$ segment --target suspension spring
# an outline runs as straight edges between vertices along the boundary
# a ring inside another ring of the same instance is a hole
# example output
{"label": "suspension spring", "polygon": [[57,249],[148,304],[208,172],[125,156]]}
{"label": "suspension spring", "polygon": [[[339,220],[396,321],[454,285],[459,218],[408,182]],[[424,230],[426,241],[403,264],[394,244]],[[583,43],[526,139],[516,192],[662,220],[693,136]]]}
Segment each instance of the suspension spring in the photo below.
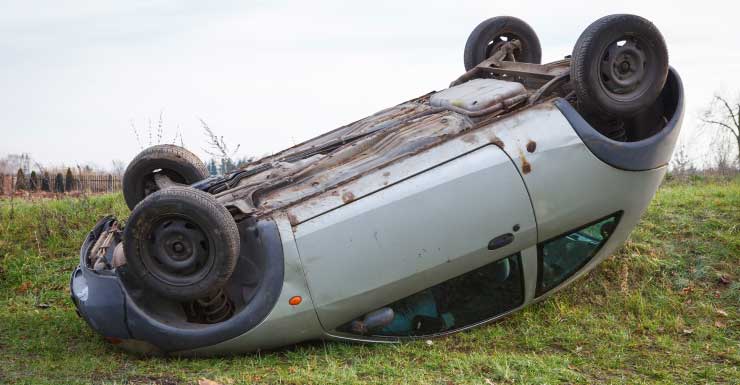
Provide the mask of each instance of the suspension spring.
{"label": "suspension spring", "polygon": [[211,324],[219,323],[228,320],[234,313],[234,304],[224,291],[221,289],[213,295],[200,299],[191,302],[186,305],[189,320],[192,322]]}

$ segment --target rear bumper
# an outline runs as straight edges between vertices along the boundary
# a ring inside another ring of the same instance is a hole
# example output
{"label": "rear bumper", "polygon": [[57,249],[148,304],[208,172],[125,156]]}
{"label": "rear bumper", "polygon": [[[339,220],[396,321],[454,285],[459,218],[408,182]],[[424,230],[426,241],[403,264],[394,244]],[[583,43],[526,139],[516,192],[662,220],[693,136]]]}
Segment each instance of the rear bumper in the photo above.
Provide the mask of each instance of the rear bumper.
{"label": "rear bumper", "polygon": [[601,134],[584,119],[571,104],[562,99],[556,100],[555,104],[569,122],[583,142],[594,155],[602,161],[616,168],[629,171],[641,171],[653,169],[667,165],[670,160],[679,135],[684,113],[684,94],[683,85],[680,77],[675,69],[670,68],[667,80],[661,98],[665,111],[672,112],[671,117],[661,131],[646,139],[634,142],[622,142],[613,140]]}

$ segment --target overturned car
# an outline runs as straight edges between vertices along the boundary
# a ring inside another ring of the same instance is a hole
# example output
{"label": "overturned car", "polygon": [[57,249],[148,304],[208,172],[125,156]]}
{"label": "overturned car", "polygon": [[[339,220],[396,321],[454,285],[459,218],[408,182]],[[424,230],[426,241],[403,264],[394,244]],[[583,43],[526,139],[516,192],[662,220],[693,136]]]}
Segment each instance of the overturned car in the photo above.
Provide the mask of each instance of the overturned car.
{"label": "overturned car", "polygon": [[255,351],[313,339],[378,342],[444,335],[496,320],[552,294],[593,268],[625,240],[648,205],[664,175],[677,138],[683,114],[683,88],[677,72],[669,67],[665,42],[653,23],[634,15],[610,15],[596,21],[581,34],[570,57],[542,65],[539,40],[530,26],[514,17],[494,17],[483,22],[471,33],[464,50],[465,73],[443,91],[429,93],[335,130],[221,176],[210,176],[198,157],[178,146],[162,145],[146,149],[131,162],[124,177],[124,197],[132,212],[125,224],[110,216],[100,220],[83,243],[79,264],[71,278],[71,295],[80,315],[107,340],[130,351],[182,355],[211,355]]}

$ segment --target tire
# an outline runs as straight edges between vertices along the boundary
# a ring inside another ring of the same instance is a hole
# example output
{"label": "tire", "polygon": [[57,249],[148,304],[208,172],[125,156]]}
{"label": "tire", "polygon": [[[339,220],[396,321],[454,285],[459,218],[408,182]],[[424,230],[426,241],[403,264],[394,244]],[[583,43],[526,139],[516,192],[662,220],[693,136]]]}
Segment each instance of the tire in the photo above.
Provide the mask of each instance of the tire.
{"label": "tire", "polygon": [[124,197],[128,207],[133,210],[137,204],[150,194],[158,190],[154,177],[155,172],[160,172],[165,174],[174,182],[182,184],[192,184],[209,176],[209,172],[203,163],[196,155],[184,148],[173,145],[165,144],[150,147],[144,150],[135,157],[128,166],[124,174],[122,183]]}
{"label": "tire", "polygon": [[486,20],[481,23],[472,31],[467,40],[464,52],[464,60],[465,70],[468,71],[483,61],[489,58],[496,50],[497,42],[502,42],[501,37],[506,37],[508,42],[512,39],[519,39],[522,45],[521,51],[515,52],[515,57],[517,61],[537,64],[541,63],[541,48],[539,40],[533,29],[525,22],[517,18],[509,16],[498,16]]}
{"label": "tire", "polygon": [[619,14],[602,17],[586,28],[577,41],[573,51],[570,72],[571,77],[578,101],[578,107],[586,113],[621,118],[631,118],[652,105],[661,93],[666,81],[668,70],[668,54],[665,42],[660,32],[650,21],[636,15]]}
{"label": "tire", "polygon": [[226,284],[234,270],[239,253],[240,243],[239,232],[231,214],[210,194],[185,186],[175,186],[152,193],[140,202],[133,211],[124,229],[124,250],[126,257],[125,274],[126,280],[170,299],[185,302],[206,297],[214,293]]}

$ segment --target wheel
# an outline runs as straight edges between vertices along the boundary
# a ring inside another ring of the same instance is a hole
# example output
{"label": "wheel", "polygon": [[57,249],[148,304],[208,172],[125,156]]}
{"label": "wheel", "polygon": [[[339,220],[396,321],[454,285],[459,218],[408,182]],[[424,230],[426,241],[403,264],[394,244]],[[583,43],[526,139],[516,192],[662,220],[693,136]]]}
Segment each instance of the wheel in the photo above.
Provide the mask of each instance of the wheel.
{"label": "wheel", "polygon": [[509,16],[498,16],[486,20],[481,23],[472,31],[467,40],[464,52],[464,64],[467,72],[496,52],[501,45],[516,38],[521,42],[521,49],[514,51],[515,61],[539,64],[541,60],[541,48],[539,40],[533,29],[525,22],[517,18]]}
{"label": "wheel", "polygon": [[133,210],[138,203],[150,194],[158,190],[154,177],[155,173],[161,173],[169,177],[173,182],[183,184],[191,184],[206,178],[210,175],[207,169],[197,156],[184,148],[173,145],[165,144],[150,147],[144,150],[135,157],[128,166],[124,174],[122,182],[124,197],[128,207]]}
{"label": "wheel", "polygon": [[211,295],[224,286],[233,272],[239,254],[240,236],[232,215],[210,194],[185,186],[175,186],[152,193],[139,203],[133,211],[124,229],[124,250],[127,262],[125,277],[165,297],[183,302],[199,299]]}
{"label": "wheel", "polygon": [[635,15],[618,14],[603,17],[586,28],[577,41],[572,54],[570,73],[578,101],[578,106],[588,113],[597,114],[620,118],[629,118],[652,105],[660,94],[666,81],[668,70],[668,55],[665,42],[659,31],[650,21]]}

